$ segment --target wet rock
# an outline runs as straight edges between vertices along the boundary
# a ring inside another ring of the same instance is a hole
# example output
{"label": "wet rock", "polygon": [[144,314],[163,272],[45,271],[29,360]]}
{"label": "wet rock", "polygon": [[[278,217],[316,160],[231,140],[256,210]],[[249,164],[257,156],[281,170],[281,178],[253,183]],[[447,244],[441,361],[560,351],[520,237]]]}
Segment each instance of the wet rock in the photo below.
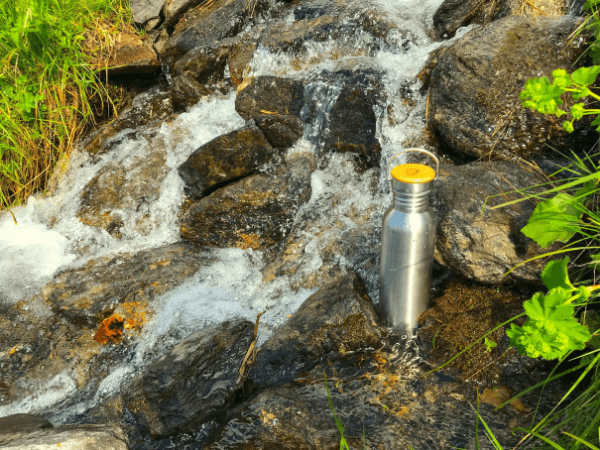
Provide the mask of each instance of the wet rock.
{"label": "wet rock", "polygon": [[448,38],[453,37],[458,28],[468,25],[486,0],[445,0],[436,11],[433,17],[434,28],[439,38]]}
{"label": "wet rock", "polygon": [[290,230],[297,208],[310,198],[310,175],[315,168],[314,158],[313,154],[295,154],[288,159],[287,163],[271,174],[256,174],[229,185],[192,204],[182,217],[180,231],[182,237],[197,246],[250,248],[255,249],[266,248],[282,240]]}
{"label": "wet rock", "polygon": [[[429,94],[429,117],[433,128],[452,151],[480,158],[509,159],[513,156],[528,157],[542,152],[546,145],[559,149],[586,147],[585,140],[591,138],[588,121],[576,121],[576,133],[569,135],[561,129],[562,119],[546,116],[521,107],[519,95],[526,80],[534,76],[550,76],[553,70],[561,67],[571,72],[573,63],[581,51],[580,41],[574,40],[569,44],[569,36],[579,23],[579,19],[569,16],[556,19],[541,17],[534,19],[523,16],[512,16],[495,22],[484,28],[472,31],[457,41],[440,56],[431,76]],[[559,52],[555,48],[566,49]]]}
{"label": "wet rock", "polygon": [[236,89],[240,86],[245,76],[249,73],[250,69],[249,65],[258,44],[257,42],[261,29],[258,27],[252,29],[250,32],[242,34],[230,48],[228,55],[227,64],[229,68],[229,74],[233,84]]}
{"label": "wet rock", "polygon": [[[457,447],[462,448],[475,448],[475,435],[471,405],[475,400],[475,389],[464,387],[445,372],[426,374],[415,365],[415,349],[405,342],[400,342],[394,350],[363,351],[328,357],[303,374],[297,381],[261,391],[236,408],[229,411],[224,424],[210,445],[203,442],[204,448],[214,449],[231,448],[338,449],[340,444],[340,437],[329,403],[323,373],[327,373],[329,392],[336,416],[344,426],[344,435],[351,448],[379,448],[383,449],[412,448],[432,449]],[[508,408],[492,413],[492,407],[482,404],[480,412],[499,440],[505,445],[515,445],[522,435],[512,435],[507,423],[527,424],[529,418]]]}
{"label": "wet rock", "polygon": [[138,252],[134,254],[124,253],[111,257],[105,257],[93,260],[84,266],[66,270],[56,275],[53,281],[42,288],[41,300],[50,305],[54,313],[66,318],[76,324],[85,324],[96,327],[113,313],[119,305],[135,303],[148,305],[155,298],[178,285],[204,265],[209,263],[211,259],[198,254],[195,248],[187,244],[177,243]]}
{"label": "wet rock", "polygon": [[[161,54],[161,61],[172,67],[177,60],[191,50],[214,45],[214,43],[236,35],[242,31],[248,20],[250,15],[244,0],[216,0],[216,1],[199,6],[188,11],[182,16],[178,10],[166,8],[166,26],[172,26],[176,25],[173,33],[163,48]],[[173,5],[179,5],[178,1]]]}
{"label": "wet rock", "polygon": [[533,2],[523,2],[519,0],[502,0],[494,2],[488,2],[481,0],[446,0],[440,5],[433,18],[434,28],[439,38],[448,38],[453,37],[457,29],[472,23],[484,25],[508,16],[517,15],[525,15],[533,17],[558,17],[568,13],[573,2],[561,0],[537,0]]}
{"label": "wet rock", "polygon": [[358,275],[352,274],[341,278],[323,287],[304,302],[288,322],[277,330],[273,336],[263,345],[249,374],[249,378],[254,387],[276,386],[294,380],[300,373],[311,369],[317,362],[331,353],[353,351],[363,348],[375,348],[379,346],[386,334],[380,318],[367,294],[364,283]]}
{"label": "wet rock", "polygon": [[192,78],[186,75],[173,76],[172,92],[171,97],[174,108],[178,111],[183,111],[199,102],[201,98],[212,94],[215,90],[210,87],[204,86]]}
{"label": "wet rock", "polygon": [[146,92],[135,97],[132,102],[131,106],[120,113],[118,117],[110,123],[105,125],[95,132],[88,138],[83,141],[82,146],[89,153],[93,155],[101,155],[108,152],[114,145],[122,140],[121,138],[111,141],[111,137],[115,136],[119,131],[126,129],[134,130],[145,125],[163,121],[173,114],[173,108],[170,91],[160,86],[157,86],[150,89]]}
{"label": "wet rock", "polygon": [[97,63],[97,69],[100,70],[106,68],[108,75],[139,73],[148,73],[160,70],[161,65],[153,48],[143,39],[136,35],[122,34],[118,36],[114,51],[110,59],[104,63],[104,61]]}
{"label": "wet rock", "polygon": [[[151,203],[159,198],[161,191],[161,184],[170,169],[165,164],[165,155],[159,146],[153,146],[151,154],[139,157],[128,167],[121,163],[114,162],[103,167],[92,180],[91,179],[81,192],[80,206],[76,214],[79,220],[86,225],[106,230],[112,236],[116,238],[122,238],[122,229],[125,225],[123,219],[116,210],[123,208],[137,211],[141,213],[136,222],[129,224],[129,228],[146,235],[152,227],[144,222],[144,213],[149,217]],[[151,178],[154,182],[148,183]]]}
{"label": "wet rock", "polygon": [[381,145],[375,136],[377,128],[377,117],[373,108],[377,103],[375,91],[351,84],[343,87],[329,114],[329,127],[331,131],[325,139],[326,148],[331,151],[355,153],[363,157],[372,165],[379,166],[381,155]]}
{"label": "wet rock", "polygon": [[165,0],[131,0],[130,6],[133,19],[135,23],[141,26],[145,25],[147,22],[159,19],[162,10],[165,4]]}
{"label": "wet rock", "polygon": [[304,83],[299,80],[270,76],[263,76],[246,79],[238,88],[236,99],[236,111],[246,120],[266,114],[289,115],[299,116],[304,103]]}
{"label": "wet rock", "polygon": [[[98,425],[63,425],[55,427],[41,427],[23,415],[0,418],[0,446],[5,449],[24,450],[48,450],[60,447],[87,450],[94,450],[100,448],[108,450],[128,450],[128,439],[119,426],[114,424]],[[16,428],[11,427],[7,430],[3,429],[2,421],[23,420],[32,426],[23,425]]]}
{"label": "wet rock", "polygon": [[164,12],[166,24],[169,26],[175,25],[184,14],[186,12],[197,6],[202,3],[202,0],[167,0]]}
{"label": "wet rock", "polygon": [[143,426],[147,427],[154,438],[162,438],[194,427],[222,412],[229,406],[238,387],[238,372],[254,336],[254,325],[248,321],[239,320],[227,322],[202,330],[181,341],[170,350],[168,354],[144,368],[142,373],[131,380],[120,388],[126,406]]}
{"label": "wet rock", "polygon": [[294,144],[302,137],[304,130],[304,126],[301,120],[297,116],[291,115],[269,114],[271,115],[260,115],[255,118],[255,122],[264,134],[269,142],[274,147],[284,149],[291,147]]}
{"label": "wet rock", "polygon": [[232,39],[225,39],[213,45],[209,46],[195,48],[186,53],[184,56],[178,59],[174,66],[174,75],[186,75],[194,79],[201,84],[206,84],[212,81],[217,81],[223,78],[224,71],[229,51],[234,42]]}
{"label": "wet rock", "polygon": [[186,162],[179,167],[179,173],[186,184],[186,193],[193,198],[198,199],[204,197],[218,188],[254,173],[262,165],[269,161],[272,157],[274,152],[261,131],[255,125],[250,125],[243,128],[218,137],[205,144],[192,153]]}
{"label": "wet rock", "polygon": [[525,260],[546,252],[520,231],[526,224],[535,207],[534,200],[520,202],[500,209],[489,210],[493,206],[522,197],[518,194],[509,194],[488,199],[486,209],[482,215],[482,209],[487,197],[543,183],[545,178],[530,168],[517,162],[498,161],[489,163],[481,162],[458,166],[442,166],[432,197],[432,204],[436,208],[438,221],[435,256],[437,260],[455,272],[473,280],[495,284],[522,282],[539,283],[539,276],[545,264],[541,258],[521,266],[505,277],[506,272]]}

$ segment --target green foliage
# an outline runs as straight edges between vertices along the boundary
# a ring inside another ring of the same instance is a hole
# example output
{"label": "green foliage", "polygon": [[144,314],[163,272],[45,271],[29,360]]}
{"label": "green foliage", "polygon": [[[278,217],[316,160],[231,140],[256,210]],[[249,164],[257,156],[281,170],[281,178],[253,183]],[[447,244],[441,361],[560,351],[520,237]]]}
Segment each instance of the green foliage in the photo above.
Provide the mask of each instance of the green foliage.
{"label": "green foliage", "polygon": [[96,77],[90,64],[90,58],[98,53],[97,45],[89,42],[102,42],[99,29],[111,26],[112,33],[118,33],[124,24],[131,21],[127,0],[1,0],[0,5],[0,209],[20,204],[30,193],[43,189],[52,172],[53,165],[73,148],[74,141],[83,131],[83,124],[93,118],[89,100],[96,95],[111,102],[105,88]]}
{"label": "green foliage", "polygon": [[581,215],[580,211],[575,207],[576,201],[574,197],[565,193],[560,193],[552,198],[542,201],[538,203],[527,224],[521,231],[528,237],[536,241],[542,248],[546,248],[556,241],[565,243],[572,238],[575,233],[579,231],[579,219]]}
{"label": "green foliage", "polygon": [[574,308],[571,302],[571,292],[562,288],[554,288],[546,295],[540,292],[536,293],[531,300],[524,302],[524,308],[529,318],[521,328],[513,323],[507,333],[511,341],[511,345],[515,347],[519,353],[533,358],[542,357],[548,360],[560,358],[570,351],[583,349],[591,336],[587,329],[579,323],[573,316]]}
{"label": "green foliage", "polygon": [[488,352],[491,352],[493,348],[497,347],[497,344],[493,341],[489,340],[487,337],[484,339],[484,343]]}
{"label": "green foliage", "polygon": [[[547,77],[531,78],[526,81],[520,96],[522,106],[543,114],[554,115],[558,118],[568,113],[559,107],[564,104],[563,95],[569,92],[573,100],[578,100],[588,96],[600,101],[600,96],[592,92],[589,87],[594,83],[597,76],[600,72],[600,65],[589,67],[581,67],[569,75],[564,69],[557,69],[552,72],[553,80],[552,84]],[[569,110],[572,119],[563,122],[563,128],[568,132],[573,132],[573,121],[581,119],[585,115],[595,115],[600,114],[600,109],[585,109],[585,103],[576,103]],[[595,129],[600,132],[600,116],[597,116],[592,125],[599,126]]]}

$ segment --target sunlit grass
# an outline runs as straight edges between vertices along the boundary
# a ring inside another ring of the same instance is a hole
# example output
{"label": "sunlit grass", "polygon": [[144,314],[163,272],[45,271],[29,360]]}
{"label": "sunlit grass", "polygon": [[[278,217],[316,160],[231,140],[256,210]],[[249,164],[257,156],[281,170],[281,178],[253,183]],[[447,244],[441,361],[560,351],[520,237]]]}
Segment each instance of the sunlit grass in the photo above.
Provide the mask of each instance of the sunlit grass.
{"label": "sunlit grass", "polygon": [[109,55],[113,48],[115,35],[124,30],[134,31],[130,21],[129,0],[5,0],[0,3],[0,210],[22,204],[30,194],[45,190],[54,167],[61,157],[70,155],[76,140],[94,117],[90,102],[97,96],[101,104],[113,101],[95,73],[103,55]]}

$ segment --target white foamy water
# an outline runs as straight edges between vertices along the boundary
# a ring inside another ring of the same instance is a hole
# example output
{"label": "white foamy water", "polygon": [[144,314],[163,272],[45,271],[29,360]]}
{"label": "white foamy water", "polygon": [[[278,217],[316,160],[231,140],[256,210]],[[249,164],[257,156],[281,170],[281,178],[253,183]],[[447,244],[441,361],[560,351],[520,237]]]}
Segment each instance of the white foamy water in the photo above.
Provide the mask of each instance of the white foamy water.
{"label": "white foamy water", "polygon": [[[0,214],[0,301],[13,303],[34,294],[60,270],[83,265],[92,258],[124,252],[133,252],[175,242],[180,239],[177,218],[183,195],[183,183],[176,170],[198,147],[218,136],[241,127],[245,123],[235,111],[235,95],[233,91],[228,97],[204,100],[172,121],[153,129],[145,127],[133,138],[130,130],[123,130],[111,139],[114,144],[108,153],[95,158],[82,151],[73,155],[70,168],[53,197],[30,199],[27,206],[13,210],[20,224],[15,226],[9,213]],[[208,325],[233,317],[242,317],[254,322],[259,311],[267,311],[260,319],[259,346],[316,290],[290,288],[316,273],[324,265],[319,252],[358,225],[352,217],[366,217],[377,222],[391,199],[385,172],[373,183],[374,168],[358,176],[348,155],[335,154],[331,157],[326,168],[316,170],[311,177],[311,199],[298,210],[298,218],[309,213],[314,215],[313,224],[299,231],[304,239],[302,254],[292,274],[263,283],[264,262],[262,252],[237,249],[215,249],[211,254],[217,260],[153,303],[156,313],[143,330],[131,360],[118,366],[102,382],[94,396],[65,411],[53,411],[53,422],[68,422],[70,415],[82,412],[108,396],[118,392],[121,382],[158,356],[161,350]],[[365,33],[358,34],[342,45],[346,52],[336,53],[337,41],[306,42],[300,56],[291,56],[259,47],[251,63],[252,75],[308,76],[325,71],[352,70],[363,67],[373,67],[381,72],[389,104],[394,106],[395,123],[387,120],[386,110],[376,111],[378,118],[377,136],[382,146],[381,168],[401,148],[404,141],[421,133],[424,129],[425,99],[418,95],[413,106],[404,106],[400,92],[402,86],[418,91],[419,83],[415,78],[432,50],[442,44],[432,43],[425,32],[425,25],[442,0],[420,1],[418,8],[408,0],[379,0],[371,6],[399,26],[385,43]],[[114,212],[123,220],[122,239],[116,239],[104,230],[85,225],[76,215],[81,205],[81,191],[100,171],[118,167],[129,168],[128,176],[135,178],[144,175],[140,167],[153,158],[162,158],[167,171],[162,178],[158,197],[143,203],[139,209],[125,207]],[[50,381],[39,381],[35,394],[9,405],[0,406],[0,415],[45,411],[76,393],[73,375],[65,371]],[[334,84],[316,82],[305,88],[320,95],[319,111],[326,115],[341,89]],[[315,152],[313,140],[301,139],[288,153]],[[150,231],[141,234],[135,224],[146,214]],[[321,131],[318,116],[310,127],[306,126],[305,137]],[[362,49],[376,43],[381,49],[369,56]],[[341,269],[347,266],[341,254],[336,262]]]}

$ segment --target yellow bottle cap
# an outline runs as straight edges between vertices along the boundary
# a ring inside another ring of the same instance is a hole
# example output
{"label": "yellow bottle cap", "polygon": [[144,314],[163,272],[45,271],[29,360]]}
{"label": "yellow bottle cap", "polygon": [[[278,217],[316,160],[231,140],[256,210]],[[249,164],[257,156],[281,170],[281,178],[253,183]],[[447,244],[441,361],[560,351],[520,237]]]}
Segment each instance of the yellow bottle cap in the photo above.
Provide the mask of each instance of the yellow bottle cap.
{"label": "yellow bottle cap", "polygon": [[431,181],[435,178],[435,170],[425,165],[419,164],[402,164],[393,168],[391,173],[392,177],[398,181],[406,183],[425,183]]}

